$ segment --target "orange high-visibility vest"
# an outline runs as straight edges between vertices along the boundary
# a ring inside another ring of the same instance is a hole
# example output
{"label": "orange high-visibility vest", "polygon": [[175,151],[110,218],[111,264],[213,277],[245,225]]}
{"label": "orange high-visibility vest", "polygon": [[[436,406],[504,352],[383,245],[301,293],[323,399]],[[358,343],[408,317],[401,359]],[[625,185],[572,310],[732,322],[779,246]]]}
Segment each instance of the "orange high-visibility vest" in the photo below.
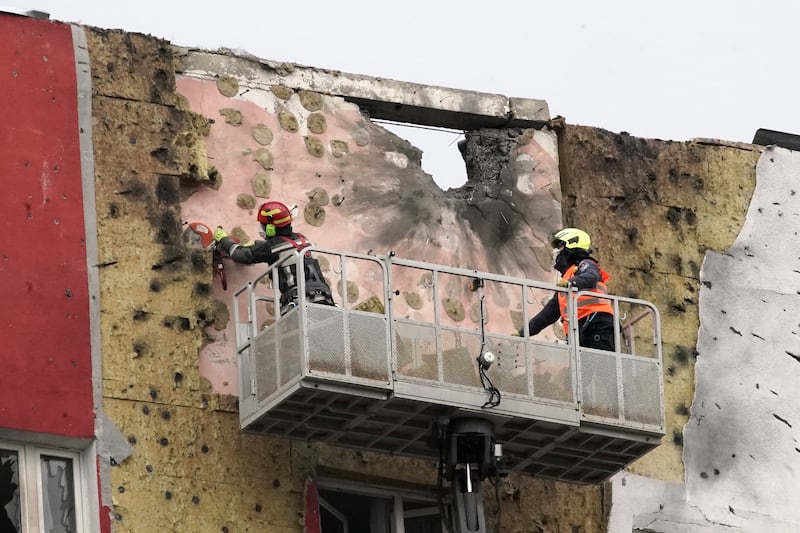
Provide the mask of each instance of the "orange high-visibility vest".
{"label": "orange high-visibility vest", "polygon": [[[580,295],[577,300],[577,318],[580,320],[596,312],[604,312],[613,315],[613,307],[610,300],[590,295]],[[568,335],[569,329],[567,311],[567,293],[559,291],[558,296],[562,324],[564,328],[565,335]],[[599,268],[602,280],[598,281],[596,287],[591,291],[599,293],[607,294],[608,292],[606,283],[610,277],[604,270]],[[564,273],[561,279],[568,280],[573,277],[577,269],[577,265],[571,265]]]}

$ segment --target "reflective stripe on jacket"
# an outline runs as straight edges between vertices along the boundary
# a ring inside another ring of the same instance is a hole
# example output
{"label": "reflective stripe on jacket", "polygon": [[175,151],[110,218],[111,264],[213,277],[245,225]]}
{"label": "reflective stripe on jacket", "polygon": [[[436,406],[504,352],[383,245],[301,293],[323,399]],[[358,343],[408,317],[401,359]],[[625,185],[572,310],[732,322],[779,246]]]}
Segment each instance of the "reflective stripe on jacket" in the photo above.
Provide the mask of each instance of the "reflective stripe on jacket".
{"label": "reflective stripe on jacket", "polygon": [[[577,317],[579,321],[593,313],[599,312],[603,312],[613,315],[613,307],[610,300],[591,295],[579,295],[577,302]],[[567,292],[562,292],[557,292],[562,324],[564,328],[565,335],[569,334],[569,328],[567,310]],[[608,292],[606,283],[610,277],[606,272],[598,267],[602,279],[598,281],[595,287],[590,290],[593,292],[607,294]],[[572,278],[577,270],[577,265],[571,265],[564,273],[561,279],[568,280]]]}

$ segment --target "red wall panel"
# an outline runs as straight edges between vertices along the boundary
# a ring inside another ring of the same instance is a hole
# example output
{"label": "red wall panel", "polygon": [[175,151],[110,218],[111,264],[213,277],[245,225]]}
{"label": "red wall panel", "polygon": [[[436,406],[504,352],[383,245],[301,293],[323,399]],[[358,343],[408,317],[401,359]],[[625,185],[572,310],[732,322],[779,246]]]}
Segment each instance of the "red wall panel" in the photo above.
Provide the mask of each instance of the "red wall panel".
{"label": "red wall panel", "polygon": [[76,72],[71,29],[65,24],[0,14],[0,199],[0,403],[0,427],[81,437],[93,437],[93,407],[88,286],[77,106]]}

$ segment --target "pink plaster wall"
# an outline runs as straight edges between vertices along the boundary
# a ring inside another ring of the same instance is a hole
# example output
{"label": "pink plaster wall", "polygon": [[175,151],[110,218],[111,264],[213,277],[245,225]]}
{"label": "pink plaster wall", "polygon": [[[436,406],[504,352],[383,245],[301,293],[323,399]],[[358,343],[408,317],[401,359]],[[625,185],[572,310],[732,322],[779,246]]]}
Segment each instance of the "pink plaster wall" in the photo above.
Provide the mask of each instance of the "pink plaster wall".
{"label": "pink plaster wall", "polygon": [[[398,257],[535,279],[552,280],[549,251],[543,247],[547,234],[561,224],[555,135],[537,131],[525,145],[520,146],[512,170],[514,183],[500,191],[501,200],[481,196],[473,203],[443,192],[421,168],[416,151],[404,140],[364,118],[356,106],[336,97],[321,97],[326,128],[322,134],[309,133],[307,121],[312,112],[303,107],[298,92],[283,100],[268,89],[240,85],[237,97],[224,96],[216,82],[187,76],[178,79],[178,91],[187,98],[192,110],[214,120],[206,145],[209,162],[222,176],[219,188],[200,187],[182,203],[183,218],[188,222],[200,220],[214,226],[221,225],[230,233],[238,226],[252,238],[258,238],[254,210],[237,207],[237,195],[254,193],[249,182],[256,173],[267,172],[273,181],[269,198],[299,207],[294,228],[316,244],[328,248],[383,255],[393,250]],[[200,372],[219,393],[238,394],[232,320],[225,331],[209,331],[215,340],[201,351]],[[521,307],[509,294],[488,294],[486,304],[494,330],[508,333],[514,329],[509,311]],[[216,281],[213,288],[217,299],[230,305],[232,291],[263,271],[264,267],[231,264],[226,268],[229,290],[224,292]],[[314,227],[302,214],[312,201],[309,194],[315,187],[324,189],[331,201],[324,205],[324,224]],[[275,136],[269,145],[260,145],[252,135],[255,125],[267,125]],[[281,112],[293,113],[300,128],[294,133],[281,128],[278,117]],[[257,150],[265,148],[271,152],[274,163],[267,171],[253,158]],[[325,149],[321,157],[313,156],[306,147],[305,137],[318,139]],[[219,113],[223,108],[241,111],[241,125],[232,125]],[[454,298],[465,297],[462,283],[455,281],[447,289]],[[409,307],[395,312],[417,317],[430,312],[430,307],[416,310]],[[343,141],[349,150],[343,155],[334,153],[331,141]],[[503,225],[502,243],[486,227],[495,224]],[[360,300],[372,292],[366,279],[360,289]],[[546,294],[529,294],[529,301],[541,300]],[[417,278],[405,280],[409,286],[417,286]],[[257,206],[267,198],[255,198]],[[333,199],[338,196],[342,203],[335,205]]]}

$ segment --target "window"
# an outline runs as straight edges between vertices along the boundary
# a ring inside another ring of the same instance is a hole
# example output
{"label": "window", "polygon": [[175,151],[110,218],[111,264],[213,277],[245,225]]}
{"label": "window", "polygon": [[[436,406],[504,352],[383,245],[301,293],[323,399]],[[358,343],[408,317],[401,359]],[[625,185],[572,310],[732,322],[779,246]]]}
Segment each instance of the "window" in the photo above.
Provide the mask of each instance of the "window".
{"label": "window", "polygon": [[0,531],[23,533],[27,531],[41,531],[49,533],[75,533],[89,530],[87,519],[84,515],[86,491],[81,454],[74,452],[28,444],[18,444],[0,441],[0,518]]}
{"label": "window", "polygon": [[441,520],[441,509],[434,495],[421,492],[404,492],[383,487],[359,486],[349,483],[339,483],[332,481],[320,483],[319,491],[319,512],[321,533],[351,533],[367,531],[371,533],[443,533],[444,529]]}
{"label": "window", "polygon": [[444,190],[461,187],[467,183],[467,175],[465,162],[456,142],[464,138],[463,132],[444,128],[421,126],[410,123],[402,123],[373,119],[372,121],[400,137],[405,139],[422,152],[422,158],[421,165],[423,170],[431,175],[437,185]]}

